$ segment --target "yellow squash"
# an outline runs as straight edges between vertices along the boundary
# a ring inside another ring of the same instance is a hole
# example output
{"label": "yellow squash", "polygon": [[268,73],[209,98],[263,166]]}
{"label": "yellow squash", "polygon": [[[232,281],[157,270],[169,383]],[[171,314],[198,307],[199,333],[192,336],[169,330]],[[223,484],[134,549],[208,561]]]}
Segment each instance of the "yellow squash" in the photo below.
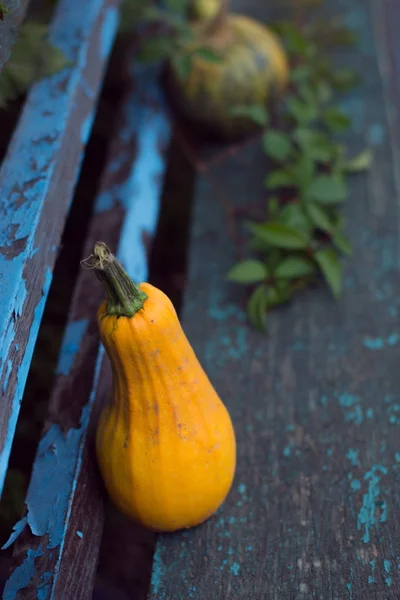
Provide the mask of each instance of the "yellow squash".
{"label": "yellow squash", "polygon": [[164,293],[148,283],[134,284],[104,243],[97,243],[90,264],[107,290],[107,299],[99,309],[98,318],[101,339],[112,365],[113,378],[112,397],[103,410],[98,427],[96,444],[99,467],[109,496],[120,511],[147,527],[157,531],[172,531],[197,525],[212,515],[224,500],[230,489],[235,471],[236,449],[234,432],[229,414],[201,366],[183,331],[172,303]]}

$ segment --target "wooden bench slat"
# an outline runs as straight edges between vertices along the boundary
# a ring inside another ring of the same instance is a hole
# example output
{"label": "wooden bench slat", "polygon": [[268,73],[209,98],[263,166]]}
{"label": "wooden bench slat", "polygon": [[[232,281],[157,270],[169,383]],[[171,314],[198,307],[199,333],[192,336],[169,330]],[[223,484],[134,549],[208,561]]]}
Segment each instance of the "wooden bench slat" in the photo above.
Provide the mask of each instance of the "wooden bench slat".
{"label": "wooden bench slat", "polygon": [[[103,495],[91,442],[95,417],[91,414],[96,397],[97,409],[110,393],[110,370],[99,345],[96,315],[104,293],[91,271],[81,270],[75,290],[44,433],[38,449],[26,502],[27,514],[16,527],[16,533],[23,529],[14,553],[17,565],[5,587],[5,599],[32,597],[33,590],[40,590],[42,600],[53,598],[86,599],[90,597],[100,544],[103,519]],[[165,167],[164,152],[169,141],[170,129],[158,84],[158,70],[136,67],[125,97],[120,99],[120,115],[97,198],[85,249],[86,257],[93,249],[94,243],[100,239],[117,249],[117,253],[132,277],[139,282],[147,279],[147,245],[156,228],[163,175]]]}
{"label": "wooden bench slat", "polygon": [[[245,293],[225,281],[225,274],[237,259],[237,249],[225,229],[226,217],[212,187],[202,175],[196,194],[188,283],[183,320],[184,327],[206,369],[231,412],[237,432],[238,458],[236,481],[224,507],[209,522],[194,530],[158,537],[152,575],[151,600],[226,598],[241,600],[335,599],[340,600],[394,600],[400,598],[400,523],[399,380],[400,339],[398,325],[400,290],[399,269],[398,98],[390,93],[398,88],[399,74],[387,52],[388,24],[396,34],[396,61],[399,55],[398,28],[400,14],[393,2],[330,2],[333,15],[347,9],[347,21],[357,28],[361,43],[342,58],[362,72],[365,83],[343,102],[354,119],[352,145],[375,144],[376,150],[372,170],[353,179],[345,210],[355,255],[346,263],[344,296],[337,305],[324,288],[301,292],[292,304],[270,314],[268,336],[250,329],[246,322]],[[266,195],[262,188],[266,162],[257,144],[212,172],[229,201],[242,207]]]}
{"label": "wooden bench slat", "polygon": [[0,393],[0,493],[3,485],[20,405],[36,339],[51,281],[57,251],[95,111],[95,105],[105,66],[112,47],[118,24],[117,0],[86,0],[84,7],[80,0],[61,0],[58,4],[49,35],[53,44],[61,49],[72,62],[71,66],[49,78],[37,83],[30,92],[0,171],[0,209],[1,221],[0,244],[0,351],[1,360]]}

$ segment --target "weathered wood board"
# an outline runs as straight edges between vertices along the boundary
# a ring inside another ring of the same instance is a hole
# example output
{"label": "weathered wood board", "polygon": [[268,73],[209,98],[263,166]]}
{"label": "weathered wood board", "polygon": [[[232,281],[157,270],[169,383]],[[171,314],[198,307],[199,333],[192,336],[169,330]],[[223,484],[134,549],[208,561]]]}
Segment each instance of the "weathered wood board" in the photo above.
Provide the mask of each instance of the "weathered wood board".
{"label": "weathered wood board", "polygon": [[2,489],[20,406],[36,339],[51,281],[57,251],[79,172],[84,150],[91,130],[98,93],[107,61],[112,48],[118,24],[118,0],[87,0],[84,11],[80,0],[61,0],[57,5],[54,18],[49,31],[49,38],[53,44],[62,50],[71,61],[71,66],[52,76],[35,84],[29,93],[0,172],[0,392],[0,494]]}
{"label": "weathered wood board", "polygon": [[[186,532],[159,536],[154,559],[150,600],[218,599],[253,600],[397,600],[400,596],[400,383],[399,376],[400,347],[399,204],[399,144],[400,10],[396,1],[337,0],[328,7],[334,12],[342,12],[360,36],[359,47],[344,54],[341,59],[363,71],[365,83],[342,103],[355,121],[349,145],[354,151],[369,143],[375,147],[375,160],[371,171],[352,180],[350,198],[345,210],[355,253],[346,265],[344,295],[337,305],[323,286],[300,294],[294,303],[270,315],[268,336],[250,329],[246,321],[244,291],[225,281],[225,274],[237,258],[236,247],[228,236],[223,206],[205,177],[198,182],[194,212],[188,282],[183,317],[184,327],[209,375],[230,410],[237,431],[238,460],[235,484],[222,509],[204,525]],[[256,143],[212,173],[232,203],[242,207],[266,195],[262,187],[266,163]]]}

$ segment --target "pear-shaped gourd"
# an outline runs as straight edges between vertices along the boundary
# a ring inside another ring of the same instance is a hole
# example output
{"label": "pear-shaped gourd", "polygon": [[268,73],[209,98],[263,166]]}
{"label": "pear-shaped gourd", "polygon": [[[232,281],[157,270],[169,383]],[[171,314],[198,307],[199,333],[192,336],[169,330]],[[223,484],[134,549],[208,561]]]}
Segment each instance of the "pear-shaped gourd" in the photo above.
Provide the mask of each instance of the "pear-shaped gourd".
{"label": "pear-shaped gourd", "polygon": [[[197,15],[206,15],[191,22],[195,40],[182,45],[181,56],[187,55],[191,57],[191,68],[188,75],[183,76],[178,70],[176,57],[169,61],[167,71],[167,90],[171,103],[179,115],[196,126],[199,132],[226,139],[243,137],[255,131],[258,127],[251,118],[234,114],[237,108],[256,106],[267,107],[273,99],[277,99],[284,92],[288,79],[288,65],[286,55],[277,36],[265,26],[257,21],[248,17],[227,12],[226,0],[197,0],[193,9]],[[196,48],[208,48],[221,58],[217,61],[211,61],[201,54],[196,53]]]}
{"label": "pear-shaped gourd", "polygon": [[172,531],[200,524],[214,513],[224,500],[231,486],[235,471],[236,451],[234,432],[229,414],[201,366],[183,331],[172,303],[164,293],[148,283],[134,284],[119,263],[104,244],[98,242],[89,263],[106,288],[107,298],[99,309],[98,318],[101,340],[111,361],[113,377],[112,396],[102,412],[98,425],[96,445],[98,464],[109,496],[120,511],[148,528],[158,531]]}

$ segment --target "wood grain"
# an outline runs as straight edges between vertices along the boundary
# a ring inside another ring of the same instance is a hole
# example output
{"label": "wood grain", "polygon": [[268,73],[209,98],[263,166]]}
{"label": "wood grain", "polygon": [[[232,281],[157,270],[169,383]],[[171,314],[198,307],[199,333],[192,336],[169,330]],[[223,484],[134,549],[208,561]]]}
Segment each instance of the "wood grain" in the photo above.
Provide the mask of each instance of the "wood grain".
{"label": "wood grain", "polygon": [[[93,447],[93,436],[97,413],[110,392],[110,369],[99,346],[97,323],[97,310],[103,299],[103,291],[91,271],[82,269],[75,289],[44,432],[37,453],[26,501],[26,514],[16,526],[15,564],[4,593],[6,600],[32,598],[35,593],[43,600],[52,598],[82,600],[91,598],[104,518],[103,489],[99,479]],[[164,155],[170,131],[158,85],[158,70],[130,66],[130,81],[124,96],[120,97],[119,118],[106,166],[101,181],[85,249],[85,257],[91,253],[96,241],[102,240],[114,248],[133,279],[140,281],[147,279],[147,256],[148,244],[156,228],[160,195],[165,164]]]}
{"label": "wood grain", "polygon": [[[337,305],[323,286],[301,293],[291,305],[270,314],[268,336],[248,328],[245,292],[225,280],[225,274],[238,258],[237,248],[227,233],[225,212],[216,191],[203,176],[198,183],[192,233],[188,283],[183,319],[185,330],[213,383],[231,412],[237,434],[238,450],[237,474],[232,491],[222,509],[204,525],[190,531],[158,537],[152,573],[151,600],[217,599],[255,600],[397,600],[400,596],[400,463],[399,434],[400,419],[399,388],[400,332],[399,328],[400,292],[399,264],[398,97],[392,95],[399,81],[398,60],[398,3],[337,0],[329,4],[333,13],[346,12],[346,19],[360,34],[359,47],[338,57],[345,64],[363,70],[365,83],[342,103],[355,121],[349,144],[354,151],[369,143],[375,147],[375,161],[370,172],[352,178],[350,197],[345,209],[355,254],[346,264],[343,298]],[[212,174],[232,204],[243,207],[265,196],[262,185],[267,165],[256,142]],[[397,44],[393,54],[388,55],[388,43]]]}

